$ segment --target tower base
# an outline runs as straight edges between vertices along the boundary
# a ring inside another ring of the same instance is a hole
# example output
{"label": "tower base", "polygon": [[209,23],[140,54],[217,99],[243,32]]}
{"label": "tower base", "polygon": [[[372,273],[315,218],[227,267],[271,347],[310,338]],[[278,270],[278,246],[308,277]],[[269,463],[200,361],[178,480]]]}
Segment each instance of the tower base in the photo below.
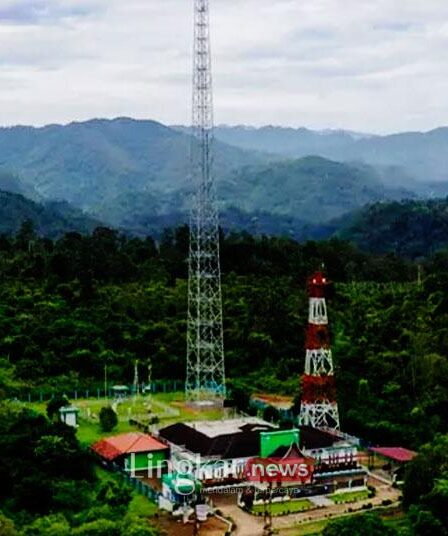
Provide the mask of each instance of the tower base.
{"label": "tower base", "polygon": [[336,430],[340,429],[339,413],[337,403],[326,402],[314,403],[310,403],[302,402],[300,411],[299,424],[303,426],[310,426],[314,428],[328,428]]}

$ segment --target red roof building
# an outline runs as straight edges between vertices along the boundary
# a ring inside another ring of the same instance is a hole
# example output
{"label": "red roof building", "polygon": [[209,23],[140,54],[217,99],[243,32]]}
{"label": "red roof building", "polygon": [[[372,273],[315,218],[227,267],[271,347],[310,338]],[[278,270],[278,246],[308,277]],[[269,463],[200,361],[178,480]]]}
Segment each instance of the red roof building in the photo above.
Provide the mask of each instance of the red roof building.
{"label": "red roof building", "polygon": [[154,466],[155,463],[162,462],[168,458],[169,451],[169,447],[165,444],[151,436],[141,432],[133,432],[105,438],[92,445],[91,448],[100,458],[107,462],[116,462],[120,464],[124,464],[125,469],[132,470],[140,470]]}
{"label": "red roof building", "polygon": [[410,461],[417,456],[416,452],[400,447],[373,447],[369,449],[369,450],[383,457],[399,463],[404,463]]}
{"label": "red roof building", "polygon": [[381,469],[388,472],[393,482],[402,482],[404,478],[405,465],[418,455],[416,452],[400,447],[369,447],[369,467],[371,468],[375,467],[375,459],[377,455],[388,462]]}

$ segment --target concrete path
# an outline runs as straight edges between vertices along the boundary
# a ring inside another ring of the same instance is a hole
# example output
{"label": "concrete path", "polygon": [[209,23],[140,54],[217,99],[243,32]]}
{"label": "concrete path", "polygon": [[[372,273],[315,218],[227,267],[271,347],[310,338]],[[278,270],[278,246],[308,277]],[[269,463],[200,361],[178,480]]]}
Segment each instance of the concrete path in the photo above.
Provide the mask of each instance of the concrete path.
{"label": "concrete path", "polygon": [[236,525],[236,530],[233,534],[237,536],[263,536],[264,519],[261,515],[260,517],[251,515],[241,509],[237,504],[237,496],[234,494],[216,494],[211,497],[216,507],[221,510],[224,516],[230,516]]}
{"label": "concrete path", "polygon": [[[325,519],[341,516],[348,513],[349,508],[355,511],[362,510],[362,505],[370,503],[374,508],[381,506],[383,500],[387,500],[391,501],[391,505],[395,505],[399,504],[399,499],[400,491],[385,484],[378,486],[378,482],[376,482],[377,493],[375,497],[354,503],[348,504],[335,504],[330,500],[324,497],[313,497],[308,499],[318,506],[325,506],[325,508],[321,508],[300,513],[276,517],[273,518],[273,530],[279,530],[281,535],[282,530],[291,528],[306,522],[319,521]],[[264,520],[262,516],[254,516],[245,512],[237,506],[237,498],[235,494],[215,494],[211,497],[217,509],[221,510],[224,516],[230,516],[238,527],[234,534],[237,536],[263,536]]]}
{"label": "concrete path", "polygon": [[334,504],[332,500],[325,496],[315,496],[306,498],[318,507],[324,507],[333,506]]}

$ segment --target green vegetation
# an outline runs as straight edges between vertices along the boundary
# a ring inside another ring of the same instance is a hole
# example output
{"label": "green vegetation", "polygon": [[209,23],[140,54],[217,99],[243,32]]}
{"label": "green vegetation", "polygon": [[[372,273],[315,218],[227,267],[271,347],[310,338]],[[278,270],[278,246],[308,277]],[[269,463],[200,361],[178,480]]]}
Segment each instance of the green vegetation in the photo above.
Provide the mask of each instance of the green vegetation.
{"label": "green vegetation", "polygon": [[[344,429],[376,443],[402,443],[417,448],[432,432],[447,433],[444,402],[447,397],[445,340],[448,321],[447,290],[448,256],[441,254],[424,263],[422,285],[417,284],[417,266],[392,256],[380,257],[364,254],[343,241],[311,242],[301,245],[287,239],[258,239],[242,234],[223,238],[223,286],[227,371],[234,394],[243,393],[237,405],[247,405],[248,395],[258,389],[299,396],[297,379],[304,367],[304,328],[307,314],[306,277],[324,261],[329,278],[336,282],[329,300],[340,405]],[[0,240],[0,355],[8,356],[0,377],[9,395],[26,399],[30,391],[42,391],[47,396],[88,389],[92,392],[103,388],[105,366],[110,385],[132,382],[134,362],[138,359],[144,379],[145,357],[152,360],[154,379],[183,379],[185,363],[186,263],[188,233],[185,228],[165,232],[158,246],[152,239],[130,239],[102,227],[89,236],[69,234],[54,242],[37,237],[31,226],[25,224],[15,238]],[[179,408],[180,419],[195,418],[184,408]]]}
{"label": "green vegetation", "polygon": [[427,534],[433,536],[447,536],[448,532],[448,435],[437,435],[433,441],[422,446],[418,455],[407,467],[403,492],[403,504],[408,510],[408,516],[412,523],[416,534],[424,536]]}
{"label": "green vegetation", "polygon": [[[285,502],[274,502],[270,505],[266,504],[266,508],[272,512],[272,516],[276,516],[283,515],[290,513],[295,513],[305,511],[310,509],[314,507],[314,504],[310,501],[306,499],[300,499],[298,500],[293,500]],[[251,511],[253,514],[257,514],[264,513],[265,509],[265,505],[255,505]]]}
{"label": "green vegetation", "polygon": [[151,504],[146,509],[140,499],[134,499],[131,489],[111,477],[98,476],[89,453],[80,446],[73,429],[59,422],[50,421],[43,415],[26,408],[20,404],[2,401],[0,405],[0,450],[2,454],[0,462],[0,498],[3,514],[7,519],[1,518],[3,534],[14,534],[15,529],[21,536],[72,535],[122,536],[129,533],[128,528],[132,526],[136,535],[139,527],[147,531],[142,533],[153,536],[157,533],[148,525],[146,519],[152,510]]}
{"label": "green vegetation", "polygon": [[329,522],[322,532],[322,536],[396,536],[397,532],[392,528],[387,526],[381,518],[374,514],[367,514],[363,515],[358,515],[340,518]]}
{"label": "green vegetation", "polygon": [[[333,520],[324,519],[324,520],[301,523],[292,528],[280,531],[282,536],[321,536],[325,528],[331,523],[345,521],[347,519],[347,514]],[[384,525],[386,527],[391,530],[394,536],[415,536],[411,530],[411,527],[408,518],[402,513],[398,512],[393,514],[378,514]],[[365,514],[355,513],[354,516],[360,516],[364,519]],[[350,521],[349,530],[350,530],[351,523]]]}
{"label": "green vegetation", "polygon": [[[188,167],[190,136],[156,122],[121,118],[113,120],[95,120],[63,126],[53,125],[43,128],[22,128],[0,129],[0,149],[3,155],[2,169],[13,170],[18,173],[22,183],[45,199],[63,199],[78,207],[89,208],[101,220],[117,226],[149,232],[154,215],[165,216],[165,221],[170,221],[166,215],[167,209],[177,211],[184,201],[185,171]],[[220,179],[234,169],[266,160],[261,154],[243,150],[220,143],[215,144],[216,170]]]}
{"label": "green vegetation", "polygon": [[220,195],[224,203],[230,204],[238,198],[238,207],[249,213],[261,210],[272,215],[291,216],[299,214],[304,222],[320,224],[330,221],[366,204],[386,199],[401,199],[411,194],[403,189],[394,189],[385,187],[378,175],[372,168],[337,162],[314,156],[307,156],[301,159],[276,162],[250,169],[244,168],[235,172],[231,182]]}
{"label": "green vegetation", "polygon": [[[307,319],[306,277],[323,263],[333,284],[328,293],[340,409],[343,429],[376,444],[398,444],[423,451],[410,468],[415,487],[407,477],[403,492],[408,521],[423,534],[426,529],[442,535],[446,521],[446,459],[448,379],[448,254],[440,253],[422,263],[420,283],[416,264],[391,255],[379,256],[363,253],[341,240],[300,244],[288,239],[255,238],[245,234],[222,236],[226,362],[230,394],[241,409],[247,409],[251,393],[261,390],[295,396],[295,411],[300,394],[298,378],[304,367],[304,329]],[[88,236],[70,233],[55,241],[40,238],[28,222],[13,238],[0,237],[0,397],[27,400],[28,393],[42,392],[46,401],[53,394],[51,417],[66,393],[103,390],[105,370],[110,385],[132,382],[135,360],[139,359],[143,380],[150,357],[153,379],[183,379],[185,366],[187,228],[166,231],[160,240],[129,238],[102,227]],[[98,415],[107,402],[103,399],[79,400],[72,400],[80,409],[80,427],[77,435],[46,415],[46,403],[35,402],[26,409],[21,404],[5,403],[5,424],[0,439],[4,461],[0,465],[0,481],[3,487],[1,510],[20,530],[43,531],[56,524],[62,534],[66,524],[72,532],[84,524],[97,522],[106,526],[119,513],[106,514],[108,493],[103,492],[84,447],[103,436]],[[162,417],[166,422],[198,418],[197,412],[182,405],[182,393],[159,393],[117,404],[118,423],[110,434],[130,430],[129,416],[145,419],[145,423],[165,411],[167,402],[175,412]],[[38,462],[31,474],[22,472],[35,457]],[[119,511],[122,520],[128,515],[129,501]],[[95,515],[88,513],[93,503],[103,510]],[[77,461],[76,475],[68,471],[74,457]],[[265,416],[278,421],[279,414],[270,410]],[[202,418],[220,418],[217,409]],[[73,505],[72,492],[76,487],[77,502]],[[20,440],[28,446],[20,451]],[[421,460],[429,459],[428,469]],[[49,493],[49,480],[55,493]]]}
{"label": "green vegetation", "polygon": [[158,511],[158,506],[150,501],[145,497],[135,492],[133,492],[132,498],[128,508],[128,513],[133,516],[136,516],[142,518],[149,518],[154,516]]}
{"label": "green vegetation", "polygon": [[72,231],[82,232],[86,233],[91,232],[99,225],[99,222],[93,218],[86,215],[80,210],[73,207],[66,202],[57,202],[53,201],[43,202],[38,202],[24,196],[23,192],[17,193],[8,186],[5,192],[2,183],[2,176],[0,171],[0,233],[10,235],[18,232],[23,221],[32,221],[34,226],[39,233],[52,238],[56,238],[64,233]]}
{"label": "green vegetation", "polygon": [[362,249],[378,254],[393,253],[405,257],[415,259],[425,258],[447,247],[448,243],[448,199],[437,199],[425,201],[408,201],[373,204],[345,217],[339,222],[335,224],[335,228],[339,228],[337,232],[339,236],[355,243]]}
{"label": "green vegetation", "polygon": [[112,431],[117,426],[118,422],[118,417],[115,411],[109,406],[101,408],[99,415],[100,426],[102,431],[107,433]]}
{"label": "green vegetation", "polygon": [[337,504],[341,504],[359,501],[365,500],[369,497],[369,493],[366,489],[361,491],[347,492],[342,493],[338,493],[332,494],[329,498],[333,500],[333,502]]}
{"label": "green vegetation", "polygon": [[117,426],[111,433],[106,433],[102,431],[100,425],[96,422],[89,421],[81,418],[79,422],[79,427],[77,431],[77,437],[82,446],[89,446],[98,441],[102,438],[111,435],[115,435],[132,431],[135,431],[135,427],[124,421],[122,423],[120,420]]}

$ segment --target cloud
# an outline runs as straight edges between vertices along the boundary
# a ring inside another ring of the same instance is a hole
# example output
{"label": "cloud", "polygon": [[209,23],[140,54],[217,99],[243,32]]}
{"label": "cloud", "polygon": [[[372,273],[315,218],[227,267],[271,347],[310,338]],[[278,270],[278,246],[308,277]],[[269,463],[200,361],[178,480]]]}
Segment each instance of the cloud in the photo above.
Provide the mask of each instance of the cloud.
{"label": "cloud", "polygon": [[75,18],[90,15],[96,6],[90,2],[81,0],[78,2],[69,2],[50,0],[4,0],[0,6],[0,24],[10,24],[27,25],[39,23],[52,23],[69,18]]}
{"label": "cloud", "polygon": [[[212,11],[212,39],[216,112],[217,122],[344,128],[378,132],[429,128],[448,123],[448,66],[443,60],[448,43],[448,4],[442,0],[306,0],[210,0]],[[63,122],[99,116],[122,116],[149,117],[168,123],[188,122],[190,97],[193,0],[0,0],[0,124]]]}

